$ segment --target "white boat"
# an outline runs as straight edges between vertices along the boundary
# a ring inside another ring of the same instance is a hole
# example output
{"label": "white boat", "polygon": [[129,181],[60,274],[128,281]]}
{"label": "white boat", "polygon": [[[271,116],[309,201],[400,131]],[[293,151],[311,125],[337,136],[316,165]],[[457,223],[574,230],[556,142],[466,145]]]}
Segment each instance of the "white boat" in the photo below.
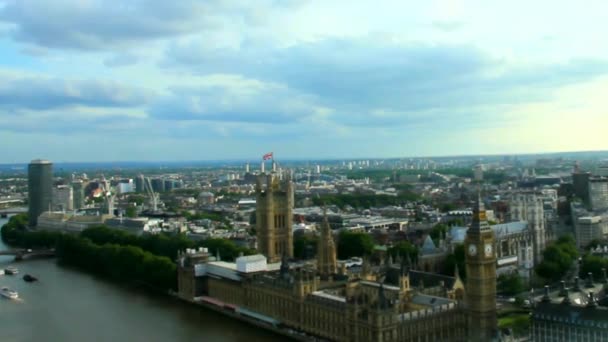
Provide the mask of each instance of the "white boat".
{"label": "white boat", "polygon": [[6,298],[13,299],[17,299],[18,297],[18,293],[15,291],[11,290],[7,287],[3,287],[0,291],[0,295],[1,295]]}

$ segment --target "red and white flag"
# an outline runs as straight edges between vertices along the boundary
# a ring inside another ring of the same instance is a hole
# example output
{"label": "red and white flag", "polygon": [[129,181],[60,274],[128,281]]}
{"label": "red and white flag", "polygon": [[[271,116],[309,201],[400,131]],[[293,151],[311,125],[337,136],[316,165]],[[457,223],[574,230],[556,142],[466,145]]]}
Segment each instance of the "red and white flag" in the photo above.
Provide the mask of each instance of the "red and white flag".
{"label": "red and white flag", "polygon": [[263,155],[263,160],[268,160],[273,158],[273,152],[270,152]]}

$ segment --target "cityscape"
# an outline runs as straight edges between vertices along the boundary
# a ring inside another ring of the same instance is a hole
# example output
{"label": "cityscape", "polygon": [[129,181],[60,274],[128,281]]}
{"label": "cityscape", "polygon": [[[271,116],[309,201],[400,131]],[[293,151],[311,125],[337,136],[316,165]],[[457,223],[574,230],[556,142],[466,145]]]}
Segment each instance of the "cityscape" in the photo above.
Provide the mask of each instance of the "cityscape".
{"label": "cityscape", "polygon": [[61,263],[115,282],[126,282],[139,290],[166,296],[276,334],[274,338],[313,341],[422,341],[427,339],[451,341],[515,341],[602,340],[607,338],[608,194],[608,152],[531,155],[304,161],[281,163],[271,151],[260,155],[258,162],[230,162],[223,165],[157,167],[90,165],[58,168],[52,161],[37,159],[26,165],[7,165],[2,169],[1,192],[2,215],[11,218],[2,229],[2,241],[13,250],[24,249],[22,265],[49,257],[34,254],[48,249]]}
{"label": "cityscape", "polygon": [[424,2],[226,0],[134,1],[84,0],[0,0],[0,167],[0,341],[200,341],[421,342],[426,341],[507,342],[608,341],[608,109],[605,98],[608,81],[608,47],[605,43],[607,2],[585,2],[436,0]]}

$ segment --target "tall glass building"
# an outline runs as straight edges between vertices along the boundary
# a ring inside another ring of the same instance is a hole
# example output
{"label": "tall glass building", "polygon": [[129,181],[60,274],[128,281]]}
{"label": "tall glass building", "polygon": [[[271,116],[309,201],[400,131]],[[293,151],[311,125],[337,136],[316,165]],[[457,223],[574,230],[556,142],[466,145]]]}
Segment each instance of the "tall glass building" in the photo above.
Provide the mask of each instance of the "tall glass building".
{"label": "tall glass building", "polygon": [[36,227],[39,215],[48,210],[51,205],[52,201],[53,173],[53,165],[50,161],[38,159],[31,162],[28,166],[28,192],[29,214],[29,227]]}

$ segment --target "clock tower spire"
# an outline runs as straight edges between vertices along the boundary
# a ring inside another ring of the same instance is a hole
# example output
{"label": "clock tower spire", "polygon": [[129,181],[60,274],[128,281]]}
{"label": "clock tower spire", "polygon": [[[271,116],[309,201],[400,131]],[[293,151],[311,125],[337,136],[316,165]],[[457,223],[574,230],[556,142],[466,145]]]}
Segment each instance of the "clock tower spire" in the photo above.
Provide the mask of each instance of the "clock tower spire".
{"label": "clock tower spire", "polygon": [[479,194],[474,210],[472,223],[466,234],[465,243],[466,283],[465,302],[467,309],[469,323],[468,328],[470,341],[492,341],[496,336],[497,326],[496,303],[496,269],[495,238],[494,233],[487,221],[485,208]]}

